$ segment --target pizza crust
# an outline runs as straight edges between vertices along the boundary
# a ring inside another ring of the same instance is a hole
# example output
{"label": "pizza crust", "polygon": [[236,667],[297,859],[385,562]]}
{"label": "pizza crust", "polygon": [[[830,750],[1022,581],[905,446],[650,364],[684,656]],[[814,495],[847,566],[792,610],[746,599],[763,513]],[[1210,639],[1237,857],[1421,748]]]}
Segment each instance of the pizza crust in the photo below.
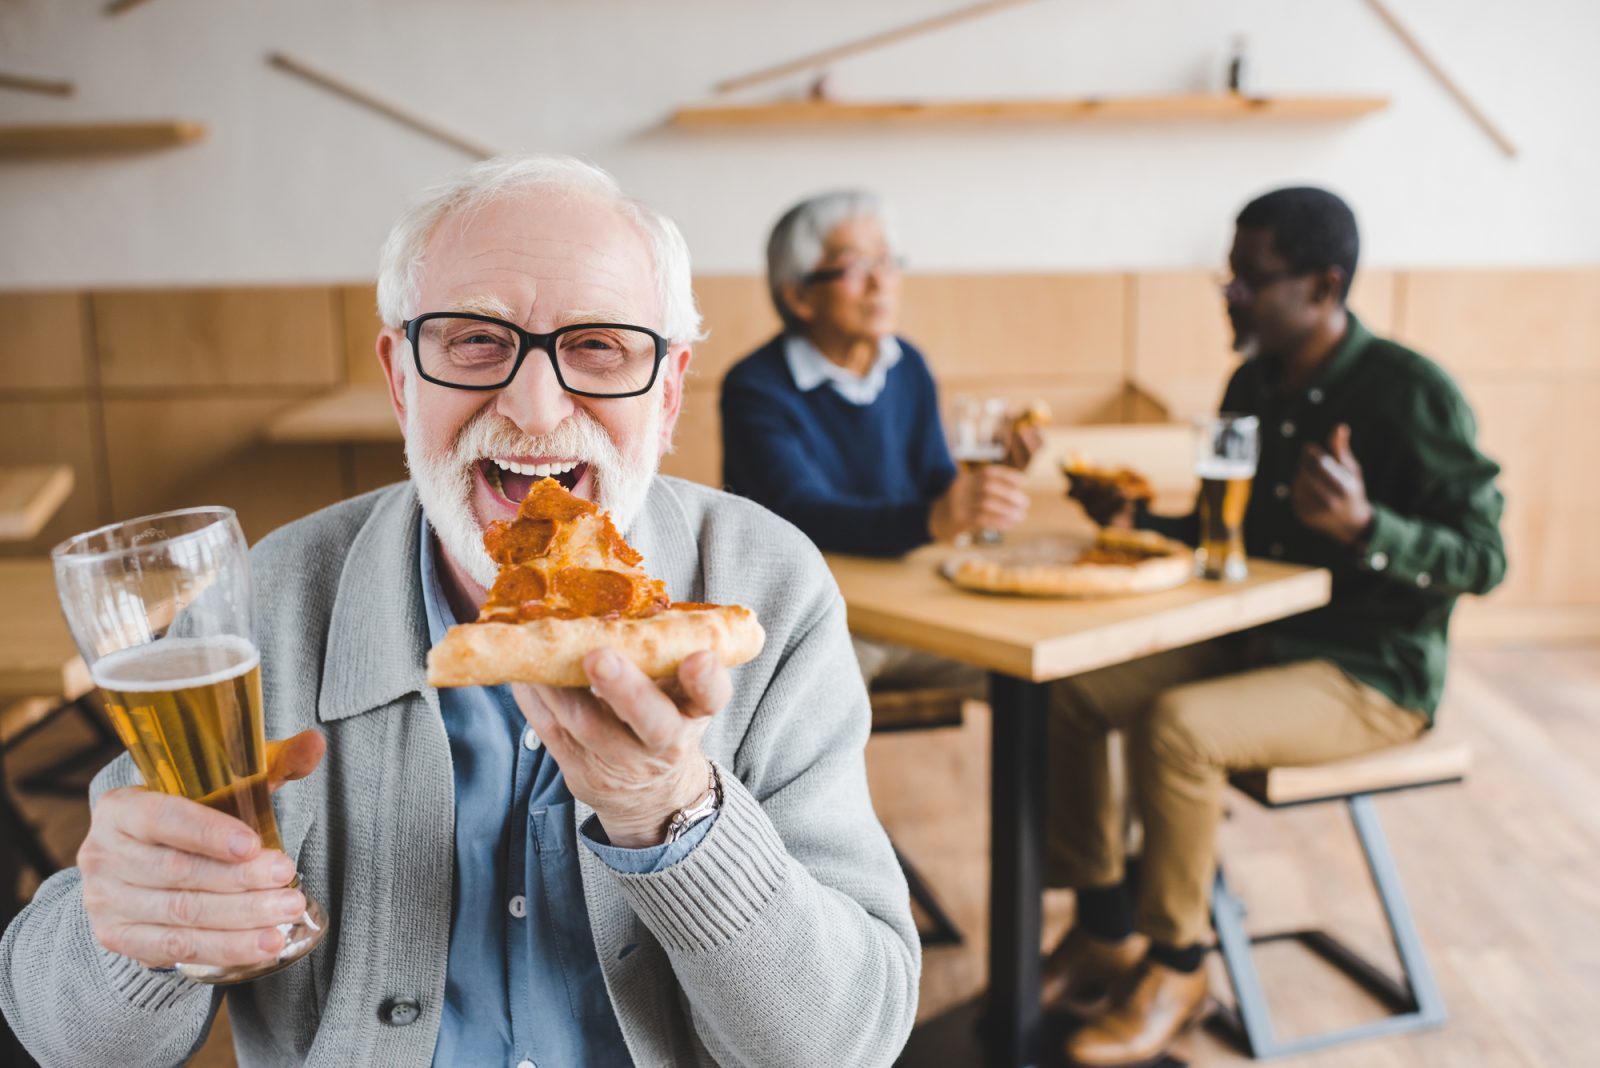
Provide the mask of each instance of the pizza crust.
{"label": "pizza crust", "polygon": [[940,571],[956,585],[981,592],[1030,596],[1077,598],[1102,597],[1163,591],[1184,584],[1194,573],[1194,556],[1189,547],[1151,531],[1102,530],[1094,544],[1098,548],[1150,554],[1147,558],[1131,564],[1075,563],[1083,545],[1055,541],[959,555],[947,561]]}
{"label": "pizza crust", "polygon": [[583,656],[596,649],[610,646],[654,679],[673,677],[684,659],[696,652],[710,649],[729,667],[749,661],[758,654],[764,642],[764,630],[749,609],[734,605],[682,610],[670,610],[643,619],[549,618],[517,623],[478,622],[454,626],[428,654],[428,685],[439,687],[494,685],[517,681],[568,687],[587,687],[591,683],[582,666]]}

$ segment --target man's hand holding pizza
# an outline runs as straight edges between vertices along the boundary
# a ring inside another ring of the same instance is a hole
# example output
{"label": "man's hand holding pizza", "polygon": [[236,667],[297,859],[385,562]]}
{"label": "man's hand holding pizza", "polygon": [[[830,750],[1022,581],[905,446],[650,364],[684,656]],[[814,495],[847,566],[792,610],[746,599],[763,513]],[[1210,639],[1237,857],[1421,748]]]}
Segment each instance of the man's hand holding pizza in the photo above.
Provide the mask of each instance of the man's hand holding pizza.
{"label": "man's hand holding pizza", "polygon": [[653,681],[628,659],[608,648],[587,653],[583,662],[592,684],[586,689],[515,683],[512,692],[531,726],[556,761],[573,796],[593,808],[611,844],[628,849],[661,844],[670,817],[701,799],[708,791],[709,763],[701,748],[701,739],[711,720],[730,700],[733,685],[727,669],[707,650],[685,658],[674,679]]}

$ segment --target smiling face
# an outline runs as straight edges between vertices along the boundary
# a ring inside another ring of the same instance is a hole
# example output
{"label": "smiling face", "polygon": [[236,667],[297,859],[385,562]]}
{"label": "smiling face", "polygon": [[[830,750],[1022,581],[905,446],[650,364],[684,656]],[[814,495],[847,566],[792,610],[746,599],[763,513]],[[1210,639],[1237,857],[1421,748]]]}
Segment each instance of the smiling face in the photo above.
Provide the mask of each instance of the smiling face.
{"label": "smiling face", "polygon": [[834,227],[824,241],[822,258],[812,271],[841,271],[837,277],[788,287],[787,297],[794,312],[810,331],[849,341],[875,341],[892,334],[897,326],[901,278],[883,223],[873,216],[860,214]]}
{"label": "smiling face", "polygon": [[[611,513],[619,529],[626,530],[638,513],[676,421],[689,351],[687,344],[673,344],[650,392],[637,397],[601,399],[575,396],[562,389],[544,349],[530,351],[511,384],[493,393],[459,390],[420,380],[410,345],[401,329],[385,328],[377,341],[396,411],[404,429],[407,461],[423,507],[447,554],[479,587],[491,586],[497,570],[482,546],[482,531],[495,519],[510,519],[534,482],[548,476]],[[625,323],[662,331],[662,310],[650,246],[640,228],[604,199],[586,194],[527,191],[503,198],[473,212],[448,214],[436,227],[427,244],[413,315],[438,311],[461,311],[496,316],[537,334],[586,320]]]}

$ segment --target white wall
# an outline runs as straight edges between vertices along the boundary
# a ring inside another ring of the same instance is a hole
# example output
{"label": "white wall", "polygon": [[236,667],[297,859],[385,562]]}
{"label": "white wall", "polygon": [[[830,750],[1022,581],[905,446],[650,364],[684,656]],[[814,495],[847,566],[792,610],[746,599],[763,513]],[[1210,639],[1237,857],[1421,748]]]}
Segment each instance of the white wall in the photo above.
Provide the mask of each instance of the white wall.
{"label": "white wall", "polygon": [[[1251,83],[1259,92],[1387,93],[1394,106],[1367,120],[1305,124],[1003,125],[711,134],[662,128],[672,106],[706,98],[716,80],[956,6],[960,0],[216,0],[154,0],[117,19],[102,17],[103,0],[0,0],[0,69],[75,79],[80,93],[68,101],[0,91],[0,122],[184,116],[208,123],[213,135],[199,146],[93,161],[0,160],[0,287],[370,279],[385,227],[413,191],[468,161],[464,156],[266,66],[265,53],[280,48],[493,145],[581,153],[614,170],[630,189],[662,205],[683,224],[701,272],[757,271],[766,227],[791,200],[823,187],[855,182],[878,187],[898,204],[905,248],[917,268],[936,270],[1081,269],[1216,265],[1224,253],[1232,214],[1253,191],[1296,180],[1327,184],[1350,198],[1364,226],[1368,263],[1399,265],[1562,264],[1600,261],[1600,4],[1589,0],[1390,0],[1392,6],[1521,147],[1508,161],[1464,116],[1360,0],[1048,0],[835,65],[833,92],[846,98],[1143,94],[1217,87],[1229,38],[1242,30],[1251,38]],[[740,94],[745,100],[798,91],[800,78]]]}

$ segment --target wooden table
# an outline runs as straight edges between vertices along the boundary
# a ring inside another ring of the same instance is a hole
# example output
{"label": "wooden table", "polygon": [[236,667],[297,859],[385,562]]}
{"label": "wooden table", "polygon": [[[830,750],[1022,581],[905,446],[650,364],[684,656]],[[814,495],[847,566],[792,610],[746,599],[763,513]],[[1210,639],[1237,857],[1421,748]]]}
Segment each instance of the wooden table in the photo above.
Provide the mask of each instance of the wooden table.
{"label": "wooden table", "polygon": [[[1238,583],[1193,582],[1167,593],[1100,601],[1066,601],[987,596],[958,590],[935,572],[948,548],[928,547],[891,561],[831,555],[827,558],[846,601],[851,632],[989,669],[993,714],[989,1006],[993,1063],[1008,1066],[1033,1064],[1040,1012],[1039,989],[1048,684],[1054,680],[1209,639],[1303,612],[1328,603],[1331,579],[1325,570],[1251,560],[1249,579]],[[1058,502],[1047,502],[1033,525],[1046,528],[1061,512]]]}
{"label": "wooden table", "polygon": [[328,444],[401,442],[402,434],[390,402],[387,386],[381,384],[356,384],[340,388],[289,409],[270,423],[266,433],[268,440],[281,443]]}
{"label": "wooden table", "polygon": [[26,541],[36,536],[69,496],[74,486],[74,472],[71,466],[63,464],[25,466],[0,466],[0,541]]}

